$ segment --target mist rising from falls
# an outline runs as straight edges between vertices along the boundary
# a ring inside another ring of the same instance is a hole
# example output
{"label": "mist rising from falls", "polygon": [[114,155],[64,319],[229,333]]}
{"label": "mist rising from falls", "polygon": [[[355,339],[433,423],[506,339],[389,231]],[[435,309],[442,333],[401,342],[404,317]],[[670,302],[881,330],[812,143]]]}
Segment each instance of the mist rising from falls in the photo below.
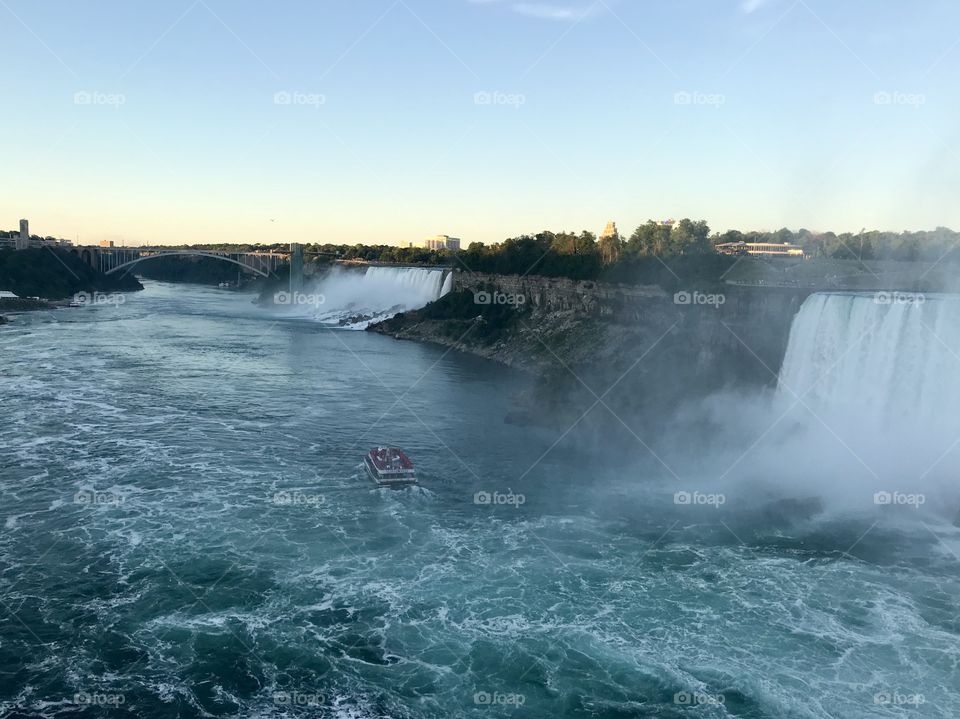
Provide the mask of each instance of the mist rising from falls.
{"label": "mist rising from falls", "polygon": [[[787,350],[774,391],[746,394],[723,393],[707,399],[688,411],[677,433],[689,446],[703,446],[701,459],[687,471],[732,493],[766,492],[794,498],[817,497],[829,508],[841,510],[886,511],[884,503],[909,505],[906,498],[922,495],[923,510],[941,511],[952,520],[960,501],[960,295],[891,295],[823,293],[809,296],[792,322]],[[712,428],[691,430],[689,438],[682,435],[692,416]]]}
{"label": "mist rising from falls", "polygon": [[313,306],[312,318],[326,324],[361,330],[369,324],[409,310],[418,309],[448,293],[452,287],[452,273],[444,268],[396,267],[369,266],[361,269],[334,268],[321,278],[310,283],[308,293],[322,296],[322,300]]}

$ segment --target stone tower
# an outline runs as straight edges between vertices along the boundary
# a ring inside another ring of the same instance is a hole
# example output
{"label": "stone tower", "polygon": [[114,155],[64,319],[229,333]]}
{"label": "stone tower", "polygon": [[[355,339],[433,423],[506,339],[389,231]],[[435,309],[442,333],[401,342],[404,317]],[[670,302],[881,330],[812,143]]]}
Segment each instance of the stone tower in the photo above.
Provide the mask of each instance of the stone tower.
{"label": "stone tower", "polygon": [[615,237],[619,236],[615,221],[610,221],[606,224],[605,228],[601,234],[599,239]]}

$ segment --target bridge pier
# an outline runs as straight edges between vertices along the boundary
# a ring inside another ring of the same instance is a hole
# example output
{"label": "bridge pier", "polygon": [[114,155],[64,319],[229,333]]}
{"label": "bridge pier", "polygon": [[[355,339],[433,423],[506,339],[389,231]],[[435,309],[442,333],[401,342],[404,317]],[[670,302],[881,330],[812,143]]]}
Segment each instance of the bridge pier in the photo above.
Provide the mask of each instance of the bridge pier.
{"label": "bridge pier", "polygon": [[296,293],[302,291],[304,276],[303,269],[304,257],[302,244],[298,243],[291,243],[290,248],[291,257],[290,258],[290,275],[289,288],[291,295]]}

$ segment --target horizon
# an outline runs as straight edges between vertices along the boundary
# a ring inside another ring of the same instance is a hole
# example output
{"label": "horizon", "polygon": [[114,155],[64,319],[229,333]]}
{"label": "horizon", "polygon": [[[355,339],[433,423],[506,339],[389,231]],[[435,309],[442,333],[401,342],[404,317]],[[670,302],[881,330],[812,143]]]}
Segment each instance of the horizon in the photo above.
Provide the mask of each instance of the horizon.
{"label": "horizon", "polygon": [[690,14],[680,5],[653,7],[612,0],[563,5],[492,0],[384,0],[359,6],[258,8],[205,0],[133,10],[115,0],[90,8],[64,2],[0,4],[12,30],[3,78],[16,111],[3,114],[0,125],[10,138],[0,190],[0,216],[30,219],[32,233],[94,245],[104,240],[127,246],[226,243],[408,244],[441,233],[488,245],[548,227],[598,232],[612,219],[625,236],[650,218],[705,218],[714,233],[807,228],[814,232],[917,231],[960,226],[960,210],[955,204],[958,95],[952,81],[960,54],[950,20],[960,20],[960,8],[940,1],[905,7],[891,1],[838,7],[806,0],[729,0]]}

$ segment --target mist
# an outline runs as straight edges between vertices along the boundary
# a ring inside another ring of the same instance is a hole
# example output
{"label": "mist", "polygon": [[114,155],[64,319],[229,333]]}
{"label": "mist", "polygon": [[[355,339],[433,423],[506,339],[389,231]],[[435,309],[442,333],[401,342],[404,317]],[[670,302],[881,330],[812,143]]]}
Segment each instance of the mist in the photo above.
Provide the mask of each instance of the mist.
{"label": "mist", "polygon": [[794,320],[777,387],[754,391],[724,391],[682,406],[672,421],[663,456],[678,485],[687,484],[702,492],[724,492],[728,508],[784,499],[815,500],[824,514],[868,513],[883,517],[931,519],[932,514],[953,522],[958,499],[957,477],[960,472],[960,414],[955,403],[959,395],[960,297],[949,295],[905,295],[895,299],[862,294],[822,294],[809,296]]}
{"label": "mist", "polygon": [[363,330],[370,324],[402,312],[420,308],[450,291],[452,280],[450,273],[440,268],[366,266],[358,269],[333,267],[322,275],[308,280],[302,291],[294,294],[282,293],[279,303],[284,313],[347,329]]}

